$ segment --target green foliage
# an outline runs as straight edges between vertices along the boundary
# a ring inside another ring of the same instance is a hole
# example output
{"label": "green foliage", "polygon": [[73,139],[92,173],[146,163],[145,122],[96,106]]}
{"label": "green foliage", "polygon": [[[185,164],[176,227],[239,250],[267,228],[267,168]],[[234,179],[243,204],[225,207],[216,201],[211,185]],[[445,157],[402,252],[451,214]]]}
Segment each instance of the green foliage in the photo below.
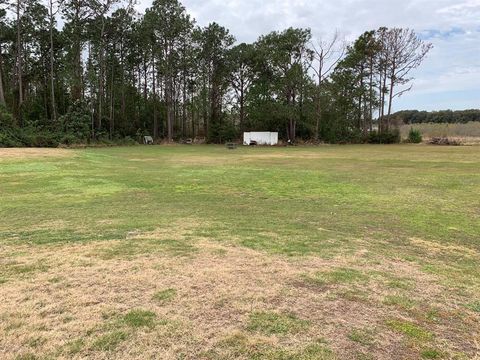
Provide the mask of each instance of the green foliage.
{"label": "green foliage", "polygon": [[11,113],[9,113],[7,109],[4,106],[0,105],[0,131],[13,128],[15,124],[14,119]]}
{"label": "green foliage", "polygon": [[0,130],[0,146],[7,147],[57,147],[60,142],[60,134],[43,129],[29,127],[27,128],[15,128]]}
{"label": "green foliage", "polygon": [[383,131],[379,132],[375,131],[370,132],[367,139],[367,142],[371,144],[394,144],[399,143],[401,139],[399,129],[395,129],[391,131]]}
{"label": "green foliage", "polygon": [[404,110],[392,114],[392,118],[398,118],[405,124],[435,123],[457,123],[480,122],[480,110],[476,109],[471,109],[469,110],[458,110],[454,111],[450,110],[434,111],[431,112],[414,110]]}
{"label": "green foliage", "polygon": [[65,135],[62,139],[64,143],[68,145],[78,142],[86,142],[90,138],[91,122],[91,113],[88,107],[85,103],[79,101],[73,104],[69,108],[66,114],[59,118],[60,121],[63,125],[65,131]]}
{"label": "green foliage", "polygon": [[25,145],[18,139],[18,134],[15,134],[15,132],[9,129],[7,130],[0,130],[0,147],[21,147]]}
{"label": "green foliage", "polygon": [[[412,48],[387,43],[402,36],[407,43],[421,41],[411,29],[383,28],[365,32],[348,47],[343,60],[327,65],[320,52],[312,46],[311,31],[307,28],[291,28],[262,35],[253,43],[235,45],[235,39],[227,28],[215,23],[199,29],[179,0],[155,0],[142,17],[135,17],[132,7],[115,5],[116,1],[105,3],[102,11],[90,11],[99,5],[94,2],[62,2],[57,8],[65,22],[61,28],[54,22],[50,39],[47,7],[34,0],[24,9],[23,40],[24,75],[29,88],[21,104],[17,100],[18,90],[14,85],[6,89],[5,100],[19,127],[35,129],[35,134],[23,134],[15,127],[12,117],[0,109],[0,146],[54,146],[59,143],[70,145],[92,141],[105,146],[124,143],[119,139],[145,134],[170,141],[198,137],[214,144],[238,139],[243,131],[278,131],[281,139],[293,141],[297,138],[334,143],[364,143],[382,99],[389,101],[386,87],[378,83],[381,73],[389,74],[389,84],[406,85],[410,80],[407,66],[402,73],[392,74],[391,61],[382,61],[383,54],[391,49]],[[14,51],[4,51],[2,83],[17,84]],[[1,21],[1,32],[5,34],[5,49],[17,49],[14,21]],[[410,62],[405,59],[418,51],[402,54],[388,54],[415,67],[421,63],[421,58]],[[382,135],[368,137],[372,143],[391,143],[397,140]],[[88,62],[84,63],[78,55],[87,42],[89,46]],[[338,57],[329,51],[337,47],[334,42],[324,55],[331,60]],[[157,90],[159,79],[148,74],[162,75],[162,91]],[[53,49],[53,64],[49,64],[50,53]],[[382,110],[382,119],[391,120]],[[382,103],[383,108],[391,108],[391,104]],[[322,63],[323,69],[316,69]],[[314,74],[318,70],[324,74]]]}
{"label": "green foliage", "polygon": [[239,134],[237,130],[231,121],[223,121],[223,122],[211,125],[210,130],[209,141],[215,143],[220,143],[228,141],[232,141],[238,138]]}
{"label": "green foliage", "polygon": [[408,137],[409,142],[414,143],[421,143],[423,139],[422,138],[421,132],[417,129],[411,128],[409,132]]}

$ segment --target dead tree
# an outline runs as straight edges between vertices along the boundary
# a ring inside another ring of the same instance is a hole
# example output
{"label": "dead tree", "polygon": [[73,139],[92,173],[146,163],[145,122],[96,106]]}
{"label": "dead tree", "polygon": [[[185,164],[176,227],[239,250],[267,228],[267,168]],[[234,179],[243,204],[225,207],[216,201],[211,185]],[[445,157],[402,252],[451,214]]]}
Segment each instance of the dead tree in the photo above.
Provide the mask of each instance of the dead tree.
{"label": "dead tree", "polygon": [[[322,104],[321,99],[324,83],[330,74],[343,57],[346,47],[345,39],[341,39],[337,30],[329,40],[324,40],[320,39],[316,44],[312,44],[314,61],[311,67],[313,70],[317,79],[317,89],[315,103],[316,118],[314,135],[317,142],[319,139],[319,134],[322,117]],[[312,66],[315,62],[317,66]]]}

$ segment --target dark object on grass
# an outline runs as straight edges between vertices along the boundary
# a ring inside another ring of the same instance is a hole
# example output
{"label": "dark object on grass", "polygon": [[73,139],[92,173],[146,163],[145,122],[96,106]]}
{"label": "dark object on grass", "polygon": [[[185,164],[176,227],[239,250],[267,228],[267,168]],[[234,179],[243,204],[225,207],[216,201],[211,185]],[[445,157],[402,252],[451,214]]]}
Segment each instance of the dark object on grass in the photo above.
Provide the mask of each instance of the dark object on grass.
{"label": "dark object on grass", "polygon": [[253,140],[251,140],[249,144],[251,146],[256,146],[257,145],[257,141]]}
{"label": "dark object on grass", "polygon": [[236,143],[227,143],[225,144],[227,148],[227,149],[234,150],[232,149],[236,149],[237,145]]}

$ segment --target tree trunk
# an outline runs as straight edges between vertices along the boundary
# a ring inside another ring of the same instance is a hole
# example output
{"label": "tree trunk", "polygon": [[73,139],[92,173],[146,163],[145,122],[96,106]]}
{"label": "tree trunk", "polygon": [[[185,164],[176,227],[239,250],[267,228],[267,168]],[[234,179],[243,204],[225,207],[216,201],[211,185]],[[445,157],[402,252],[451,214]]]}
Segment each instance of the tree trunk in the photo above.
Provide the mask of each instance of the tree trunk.
{"label": "tree trunk", "polygon": [[73,82],[71,91],[73,100],[81,100],[83,92],[82,79],[82,72],[81,55],[82,49],[81,40],[81,36],[80,34],[81,30],[79,22],[80,20],[80,3],[77,3],[75,9],[75,16],[73,21],[74,33],[74,45],[73,43],[74,59]]}
{"label": "tree trunk", "polygon": [[384,116],[385,118],[385,106],[386,88],[386,84],[387,78],[386,67],[383,71],[381,85],[382,89],[381,90],[381,110],[380,108],[381,114],[379,124],[379,130],[381,131],[385,130],[383,128],[385,121]]}
{"label": "tree trunk", "polygon": [[[362,127],[362,107],[363,99],[362,92],[361,90],[359,97],[358,117],[358,130],[360,131]],[[364,72],[363,63],[360,70],[360,88],[362,91],[364,84]]]}
{"label": "tree trunk", "polygon": [[185,67],[183,72],[182,91],[182,137],[184,138],[186,137],[187,127],[187,115],[186,110],[187,94],[186,75],[186,71]]}
{"label": "tree trunk", "polygon": [[54,23],[53,4],[53,0],[49,0],[50,12],[50,22],[49,26],[50,38],[50,77],[51,85],[50,83],[51,91],[51,101],[52,113],[52,117],[53,123],[57,121],[56,103],[55,98],[55,91],[54,68],[54,55],[53,32]]}
{"label": "tree trunk", "polygon": [[319,141],[319,137],[321,121],[322,114],[321,93],[322,80],[323,66],[323,51],[320,56],[319,62],[318,73],[318,84],[316,97],[316,114],[315,135],[314,133],[315,141],[318,142]]}
{"label": "tree trunk", "polygon": [[244,91],[245,93],[244,86],[244,81],[242,77],[240,87],[240,110],[239,108],[240,114],[240,130],[242,134],[244,130],[245,115],[244,106]]}
{"label": "tree trunk", "polygon": [[153,138],[156,139],[158,138],[158,129],[157,108],[157,101],[156,92],[157,94],[156,85],[156,77],[155,60],[154,56],[153,47],[152,48],[152,80],[153,102]]}
{"label": "tree trunk", "polygon": [[106,19],[102,18],[102,24],[100,34],[99,62],[100,68],[99,82],[98,97],[98,128],[101,132],[102,125],[103,109],[103,104],[104,82],[105,71],[104,50],[104,44],[103,42],[104,38],[105,24],[105,20]]}
{"label": "tree trunk", "polygon": [[[115,120],[114,101],[114,97],[115,93],[114,88],[114,62],[112,62],[111,71],[111,79],[110,88],[111,86],[110,93],[110,139],[112,139],[115,128]],[[113,54],[115,51],[115,45],[113,48]]]}
{"label": "tree trunk", "polygon": [[143,78],[144,76],[143,91],[144,105],[146,108],[147,100],[147,78],[148,68],[147,61],[144,56],[143,61]]}
{"label": "tree trunk", "polygon": [[17,18],[17,71],[18,93],[18,117],[21,126],[22,118],[23,91],[23,56],[21,36],[21,19],[20,12],[21,0],[17,0],[16,12]]}
{"label": "tree trunk", "polygon": [[370,70],[369,89],[369,129],[371,133],[373,129],[373,101],[374,97],[373,96],[373,56],[371,56],[370,59]]}
{"label": "tree trunk", "polygon": [[0,105],[5,106],[6,106],[4,90],[3,75],[3,69],[2,54],[2,50],[0,45]]}
{"label": "tree trunk", "polygon": [[390,117],[392,109],[393,95],[394,86],[395,78],[395,70],[396,72],[395,62],[393,62],[392,67],[390,78],[389,100],[387,119],[387,130],[389,130],[390,126]]}
{"label": "tree trunk", "polygon": [[[123,39],[122,37],[120,46],[121,46],[120,50],[121,72],[121,106],[122,122],[125,123],[126,115],[126,110],[125,89],[125,76],[124,55],[124,48]],[[134,82],[135,84],[135,79]]]}
{"label": "tree trunk", "polygon": [[169,74],[168,73],[166,80],[165,94],[167,113],[167,142],[171,142],[173,138],[173,108],[172,104],[173,96],[173,91],[172,87],[173,87],[172,81]]}

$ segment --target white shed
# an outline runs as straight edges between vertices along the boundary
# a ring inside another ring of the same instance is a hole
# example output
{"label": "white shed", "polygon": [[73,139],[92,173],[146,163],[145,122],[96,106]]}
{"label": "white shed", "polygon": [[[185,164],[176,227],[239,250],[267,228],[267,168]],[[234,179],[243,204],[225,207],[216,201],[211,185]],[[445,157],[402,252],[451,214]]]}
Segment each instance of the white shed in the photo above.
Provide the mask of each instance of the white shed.
{"label": "white shed", "polygon": [[276,145],[278,142],[278,132],[244,132],[243,139],[243,144],[246,145],[250,145],[251,142],[254,141],[259,145]]}

